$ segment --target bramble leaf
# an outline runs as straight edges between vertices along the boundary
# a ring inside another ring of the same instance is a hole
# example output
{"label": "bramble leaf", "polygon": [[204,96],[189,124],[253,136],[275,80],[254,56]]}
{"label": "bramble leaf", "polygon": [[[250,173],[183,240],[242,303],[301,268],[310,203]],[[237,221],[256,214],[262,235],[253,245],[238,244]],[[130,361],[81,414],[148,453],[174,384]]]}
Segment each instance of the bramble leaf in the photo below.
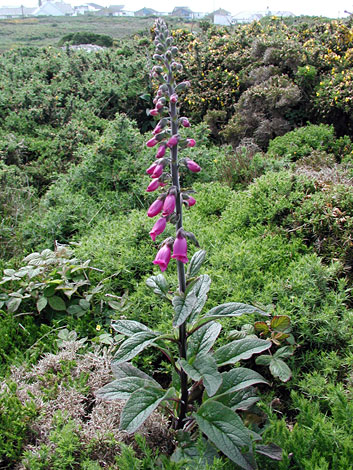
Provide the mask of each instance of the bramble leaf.
{"label": "bramble leaf", "polygon": [[282,382],[286,382],[291,378],[292,374],[290,369],[285,362],[280,359],[273,357],[269,365],[270,370],[273,376],[278,377]]}

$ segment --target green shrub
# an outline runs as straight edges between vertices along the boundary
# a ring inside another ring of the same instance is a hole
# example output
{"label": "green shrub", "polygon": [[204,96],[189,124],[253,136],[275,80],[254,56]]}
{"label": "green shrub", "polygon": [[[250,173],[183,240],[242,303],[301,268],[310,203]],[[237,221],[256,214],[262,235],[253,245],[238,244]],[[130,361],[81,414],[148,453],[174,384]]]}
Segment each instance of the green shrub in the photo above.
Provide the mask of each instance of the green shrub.
{"label": "green shrub", "polygon": [[314,151],[333,153],[336,157],[338,161],[347,153],[351,150],[352,143],[347,135],[336,140],[334,127],[326,124],[315,125],[311,124],[306,126],[298,128],[282,136],[277,137],[270,142],[267,153],[271,156],[276,157],[284,157],[291,161],[296,161],[308,156]]}
{"label": "green shrub", "polygon": [[12,468],[21,455],[22,449],[27,440],[31,423],[37,414],[37,410],[33,401],[29,401],[25,404],[22,404],[16,395],[17,384],[11,383],[6,390],[0,390],[0,463],[3,468]]}
{"label": "green shrub", "polygon": [[113,37],[103,34],[99,34],[86,31],[84,32],[77,32],[68,34],[62,37],[58,44],[60,46],[67,44],[77,45],[84,44],[95,44],[99,46],[106,47],[113,47]]}

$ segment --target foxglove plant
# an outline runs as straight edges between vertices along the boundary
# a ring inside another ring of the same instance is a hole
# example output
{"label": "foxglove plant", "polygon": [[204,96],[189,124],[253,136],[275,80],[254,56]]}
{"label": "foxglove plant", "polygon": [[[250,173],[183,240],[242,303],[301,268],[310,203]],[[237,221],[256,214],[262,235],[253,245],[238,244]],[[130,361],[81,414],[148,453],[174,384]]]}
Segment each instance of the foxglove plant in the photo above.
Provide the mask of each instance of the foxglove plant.
{"label": "foxglove plant", "polygon": [[[171,297],[169,284],[161,273],[148,279],[147,285],[174,307],[173,329],[170,334],[156,332],[136,321],[120,319],[112,323],[112,328],[118,333],[127,337],[120,345],[112,364],[112,370],[116,380],[100,389],[96,395],[102,398],[127,400],[122,412],[120,427],[130,433],[134,433],[157,407],[161,406],[169,413],[171,426],[182,431],[180,435],[197,435],[197,428],[220,450],[240,467],[247,470],[256,468],[254,450],[279,460],[280,449],[275,446],[255,446],[255,442],[261,440],[261,435],[245,426],[238,412],[247,413],[259,399],[253,385],[268,383],[259,373],[244,367],[231,367],[255,355],[269,350],[273,343],[270,339],[263,339],[253,336],[237,339],[216,349],[214,345],[223,326],[215,320],[247,314],[268,315],[258,308],[240,303],[230,302],[213,308],[205,314],[201,313],[206,301],[211,281],[208,275],[198,275],[205,257],[204,250],[197,251],[192,257],[186,273],[185,266],[188,261],[188,240],[198,245],[195,236],[183,228],[183,206],[192,207],[197,201],[180,187],[179,172],[182,167],[196,173],[201,170],[200,165],[188,158],[179,158],[179,152],[186,148],[196,146],[193,138],[183,138],[178,126],[191,127],[188,118],[179,116],[178,95],[191,84],[186,81],[177,84],[176,76],[182,67],[175,59],[178,52],[164,22],[158,19],[155,26],[155,37],[156,53],[153,57],[157,64],[152,68],[151,77],[159,85],[154,102],[155,107],[148,113],[158,120],[153,132],[153,136],[147,143],[148,148],[158,146],[155,162],[146,170],[152,179],[147,188],[148,193],[163,187],[162,191],[148,209],[148,217],[160,216],[149,234],[153,241],[164,232],[167,222],[175,224],[175,237],[169,237],[163,241],[153,262],[164,272],[172,259],[176,261],[178,276],[178,292]],[[169,389],[163,389],[157,381],[132,365],[130,361],[150,345],[159,349],[170,362],[178,378]],[[184,447],[193,445],[189,437],[184,440]]]}

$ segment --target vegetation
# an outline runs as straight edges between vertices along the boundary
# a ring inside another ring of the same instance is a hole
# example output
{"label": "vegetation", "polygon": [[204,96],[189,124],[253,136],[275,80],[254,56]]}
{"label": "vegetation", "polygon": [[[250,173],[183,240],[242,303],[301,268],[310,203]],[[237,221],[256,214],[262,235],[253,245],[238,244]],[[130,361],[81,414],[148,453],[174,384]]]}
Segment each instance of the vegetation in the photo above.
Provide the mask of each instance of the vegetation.
{"label": "vegetation", "polygon": [[[0,467],[5,468],[36,469],[80,468],[90,470],[144,468],[229,470],[236,467],[202,440],[184,443],[173,457],[175,436],[162,415],[153,415],[138,437],[122,436],[118,429],[121,407],[93,398],[98,389],[112,381],[109,363],[123,338],[110,325],[123,319],[142,323],[162,333],[170,330],[173,314],[170,306],[154,297],[145,282],[157,273],[152,263],[159,244],[148,239],[152,225],[144,215],[154,199],[145,189],[150,177],[142,176],[156,153],[144,144],[153,122],[144,110],[151,107],[157,84],[149,85],[149,58],[153,52],[148,24],[117,18],[54,19],[47,19],[0,21],[4,50],[0,59],[0,258],[0,377]],[[183,176],[182,186],[195,189],[196,205],[184,211],[184,222],[208,254],[201,273],[213,279],[205,304],[205,313],[220,304],[244,302],[275,317],[289,317],[295,350],[292,356],[275,344],[273,356],[257,355],[248,365],[272,386],[257,385],[258,403],[248,410],[246,424],[268,444],[275,441],[283,450],[283,461],[272,462],[259,454],[256,459],[261,470],[348,470],[353,460],[351,437],[353,379],[352,375],[353,157],[351,100],[353,35],[352,20],[338,21],[313,18],[289,19],[270,18],[232,29],[204,27],[197,35],[177,25],[172,33],[182,55],[183,71],[178,72],[178,81],[189,79],[192,85],[183,96],[182,113],[192,117],[192,128],[182,128],[183,138],[195,138],[197,146],[182,155],[196,160],[204,170],[195,178],[191,175]],[[220,348],[248,337],[276,341],[279,331],[276,322],[248,317],[221,319]],[[56,47],[63,35],[88,31],[113,37],[113,47],[94,53]],[[150,347],[132,362],[162,386],[168,388],[169,369],[162,353]],[[283,383],[275,369],[283,358],[293,376]],[[174,272],[166,272],[167,285],[177,284]],[[167,445],[151,440],[161,435]],[[28,31],[39,39],[28,40]],[[190,248],[190,259],[198,249]]]}

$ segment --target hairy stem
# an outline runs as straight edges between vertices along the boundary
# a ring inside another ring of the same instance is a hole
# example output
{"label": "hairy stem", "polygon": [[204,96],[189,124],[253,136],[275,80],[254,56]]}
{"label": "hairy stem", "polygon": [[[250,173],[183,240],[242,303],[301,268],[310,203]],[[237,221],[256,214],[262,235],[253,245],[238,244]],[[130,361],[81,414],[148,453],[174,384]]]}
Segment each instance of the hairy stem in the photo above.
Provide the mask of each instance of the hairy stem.
{"label": "hairy stem", "polygon": [[[172,147],[171,153],[172,159],[171,165],[172,181],[173,186],[176,188],[176,213],[177,219],[176,226],[176,230],[182,227],[182,204],[179,179],[178,158],[178,146],[176,145]],[[188,405],[188,401],[187,374],[182,370],[180,371],[181,391],[181,402],[177,426],[177,430],[183,428]],[[186,359],[187,351],[187,344],[186,325],[184,322],[179,328],[179,354],[181,358]],[[186,290],[186,281],[184,264],[178,260],[177,265],[179,289],[179,294],[184,294]],[[178,117],[175,103],[170,103],[171,132],[173,136],[178,134]],[[174,88],[172,80],[172,73],[169,66],[168,83],[168,89],[170,96],[174,93]]]}

